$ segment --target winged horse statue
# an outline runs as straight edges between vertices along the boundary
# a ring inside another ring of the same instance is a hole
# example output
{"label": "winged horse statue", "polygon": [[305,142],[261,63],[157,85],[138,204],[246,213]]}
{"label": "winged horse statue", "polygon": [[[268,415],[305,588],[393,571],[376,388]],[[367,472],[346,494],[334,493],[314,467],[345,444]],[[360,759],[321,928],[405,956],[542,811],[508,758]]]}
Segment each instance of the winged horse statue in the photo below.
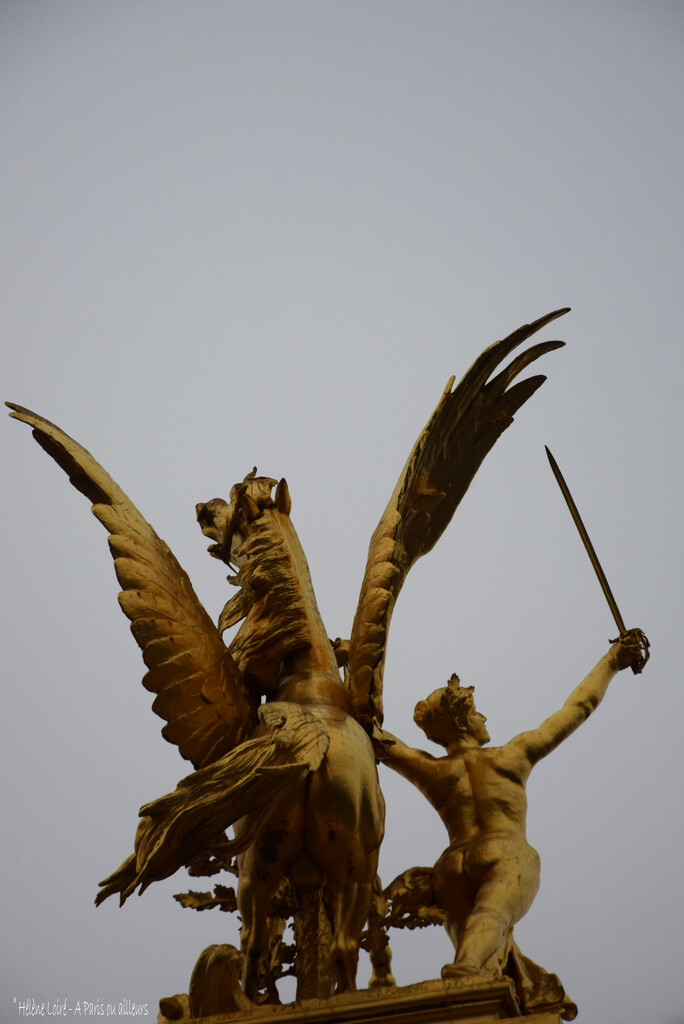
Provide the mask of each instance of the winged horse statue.
{"label": "winged horse statue", "polygon": [[[268,907],[277,885],[286,877],[296,886],[328,884],[335,896],[329,974],[339,992],[354,988],[360,936],[368,915],[384,827],[384,805],[369,733],[373,720],[382,721],[382,692],[386,642],[393,608],[410,567],[436,544],[490,448],[545,378],[541,374],[513,384],[519,373],[537,358],[564,343],[551,340],[526,349],[495,375],[498,366],[525,340],[565,312],[563,308],[522,327],[483,352],[455,389],[453,376],[412,451],[372,538],[349,643],[330,642],[318,609],[307,563],[290,517],[291,503],[286,481],[249,474],[231,489],[229,502],[218,498],[195,507],[201,531],[212,541],[209,552],[236,571],[228,580],[238,588],[214,626],[173,554],[117,484],[85,449],[46,419],[10,402],[13,417],[31,425],[35,439],[68,475],[72,484],[91,501],[93,514],[105,526],[121,592],[118,598],[147,667],[142,684],[156,696],[151,708],[167,722],[161,732],[196,769],[174,791],[141,808],[133,854],[103,882],[96,903],[117,892],[121,900],[190,863],[220,840],[237,857],[244,995],[257,997],[260,968],[271,938]],[[223,631],[242,622],[231,643],[224,643]],[[226,845],[225,831],[232,825],[235,835]]]}

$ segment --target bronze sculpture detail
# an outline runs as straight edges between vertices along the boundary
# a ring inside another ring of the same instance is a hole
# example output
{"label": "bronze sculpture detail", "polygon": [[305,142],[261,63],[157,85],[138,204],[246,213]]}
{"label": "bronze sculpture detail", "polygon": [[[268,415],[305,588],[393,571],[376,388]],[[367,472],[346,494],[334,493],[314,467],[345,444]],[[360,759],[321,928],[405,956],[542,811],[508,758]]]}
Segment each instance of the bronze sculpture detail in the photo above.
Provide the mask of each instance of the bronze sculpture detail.
{"label": "bronze sculpture detail", "polygon": [[[490,448],[545,378],[540,375],[512,383],[525,366],[564,343],[553,340],[529,347],[496,374],[498,367],[516,347],[567,309],[544,316],[486,349],[453,391],[453,377],[412,451],[372,539],[349,642],[330,641],[317,606],[307,562],[293,526],[288,483],[251,473],[231,489],[229,500],[215,499],[195,507],[201,531],[212,541],[208,552],[231,568],[237,593],[224,607],[216,627],[199,602],[182,567],[126,495],[86,450],[47,420],[11,402],[12,416],[31,425],[35,438],[92,504],[92,512],[106,528],[121,592],[119,600],[148,669],[142,683],[156,695],[152,709],[166,721],[162,733],[196,769],[174,791],[141,808],[134,853],[102,883],[97,903],[117,892],[121,899],[184,866],[237,861],[242,958],[241,990],[229,997],[234,1012],[275,996],[268,965],[289,913],[308,916],[309,938],[301,928],[297,944],[298,999],[354,990],[359,944],[375,950],[376,983],[392,984],[386,943],[362,932],[374,906],[376,922],[384,912],[376,875],[385,811],[371,734],[380,757],[415,783],[441,813],[452,845],[434,868],[435,895],[458,951],[448,976],[488,969],[499,975],[511,945],[511,926],[527,910],[536,890],[537,858],[524,839],[524,782],[533,764],[574,728],[600,699],[611,675],[635,656],[624,636],[555,718],[494,752],[486,749],[484,721],[471,707],[472,697],[453,682],[418,705],[419,721],[429,736],[448,748],[441,759],[412,750],[381,729],[385,650],[393,607],[411,565],[437,543]],[[223,957],[234,980],[238,961],[213,946],[202,961],[202,977]],[[194,1006],[211,1013],[211,998],[202,999],[199,983]],[[502,881],[515,863],[521,880],[513,886]],[[228,645],[222,632],[242,622]],[[494,814],[493,805],[508,805],[509,813]]]}
{"label": "bronze sculpture detail", "polygon": [[[639,629],[625,632],[565,702],[564,706],[537,728],[520,734],[502,746],[490,749],[485,717],[475,709],[472,687],[461,687],[457,675],[416,705],[414,719],[429,739],[447,749],[441,758],[409,747],[388,732],[376,727],[373,736],[381,760],[414,784],[438,812],[448,832],[450,844],[435,865],[431,882],[436,904],[443,911],[445,927],[455,949],[454,963],[442,967],[442,978],[501,976],[513,951],[513,926],[528,912],[539,886],[539,855],[526,841],[526,784],[533,767],[581,725],[598,706],[615,674],[626,666],[637,667],[643,662],[645,638]],[[536,973],[536,1010],[547,1009],[540,1001],[545,998],[554,1006],[563,1005],[565,1019],[573,1019],[577,1009],[565,996],[557,981],[527,960],[527,970]]]}

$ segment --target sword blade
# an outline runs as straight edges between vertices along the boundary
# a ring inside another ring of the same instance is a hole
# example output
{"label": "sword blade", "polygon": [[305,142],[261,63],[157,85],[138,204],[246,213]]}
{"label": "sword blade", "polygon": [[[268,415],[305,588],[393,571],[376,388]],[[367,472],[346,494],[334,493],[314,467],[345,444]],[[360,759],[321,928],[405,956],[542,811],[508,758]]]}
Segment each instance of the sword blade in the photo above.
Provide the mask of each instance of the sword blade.
{"label": "sword blade", "polygon": [[545,446],[546,453],[552,470],[581,538],[604,594],[621,636],[627,633],[622,617],[604,572],[572,496],[555,459],[549,449]]}

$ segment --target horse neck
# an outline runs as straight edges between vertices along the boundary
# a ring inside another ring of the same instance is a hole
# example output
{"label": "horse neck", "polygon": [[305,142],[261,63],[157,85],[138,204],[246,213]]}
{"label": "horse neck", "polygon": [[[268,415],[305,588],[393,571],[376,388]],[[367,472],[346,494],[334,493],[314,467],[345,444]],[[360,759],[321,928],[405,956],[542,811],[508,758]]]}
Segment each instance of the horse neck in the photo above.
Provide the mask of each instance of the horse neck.
{"label": "horse neck", "polygon": [[286,672],[299,675],[305,673],[312,677],[323,676],[334,678],[339,681],[339,673],[334,653],[317,604],[307,561],[295,529],[288,515],[272,510],[273,526],[282,542],[286,557],[280,561],[282,574],[289,576],[288,585],[296,592],[301,613],[304,618],[308,645],[294,652],[287,658]]}
{"label": "horse neck", "polygon": [[[251,528],[238,553],[243,560],[239,574],[240,583],[248,596],[249,606],[243,622],[229,649],[240,671],[252,680],[253,687],[267,698],[340,707],[351,713],[349,691],[340,678],[337,662],[317,605],[306,558],[288,515],[270,507],[251,523]],[[229,621],[233,613],[243,612],[243,598],[239,594],[234,612],[223,613]]]}

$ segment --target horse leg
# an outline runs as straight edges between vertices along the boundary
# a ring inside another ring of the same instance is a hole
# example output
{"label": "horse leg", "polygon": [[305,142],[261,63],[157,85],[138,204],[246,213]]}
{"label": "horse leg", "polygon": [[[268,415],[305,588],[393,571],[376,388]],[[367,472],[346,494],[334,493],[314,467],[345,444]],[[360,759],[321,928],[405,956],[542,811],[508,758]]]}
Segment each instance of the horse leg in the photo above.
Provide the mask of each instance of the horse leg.
{"label": "horse leg", "polygon": [[359,944],[363,928],[369,915],[373,882],[337,882],[334,889],[335,897],[335,926],[331,954],[337,981],[337,991],[342,992],[356,989],[356,977],[359,955]]}
{"label": "horse leg", "polygon": [[256,1002],[261,967],[272,938],[272,925],[269,916],[271,899],[278,883],[285,875],[290,865],[301,850],[303,844],[304,786],[301,792],[296,791],[288,797],[292,802],[274,814],[250,848],[238,858],[239,877],[237,898],[238,908],[242,919],[241,936],[241,950],[243,957],[242,988],[249,999]]}
{"label": "horse leg", "polygon": [[367,735],[352,718],[327,721],[331,744],[322,766],[312,778],[308,804],[306,846],[312,858],[325,872],[334,892],[335,916],[331,956],[337,982],[337,992],[355,989],[359,941],[370,910],[373,883],[377,872],[378,853],[384,830],[384,802],[379,787],[373,751]]}
{"label": "horse leg", "polygon": [[270,927],[268,919],[268,907],[278,879],[270,876],[260,880],[257,872],[240,857],[239,862],[238,908],[242,918],[241,935],[241,951],[243,958],[243,965],[241,983],[244,994],[252,1001],[256,1001],[259,987],[259,978],[262,961],[267,951],[270,937]]}

